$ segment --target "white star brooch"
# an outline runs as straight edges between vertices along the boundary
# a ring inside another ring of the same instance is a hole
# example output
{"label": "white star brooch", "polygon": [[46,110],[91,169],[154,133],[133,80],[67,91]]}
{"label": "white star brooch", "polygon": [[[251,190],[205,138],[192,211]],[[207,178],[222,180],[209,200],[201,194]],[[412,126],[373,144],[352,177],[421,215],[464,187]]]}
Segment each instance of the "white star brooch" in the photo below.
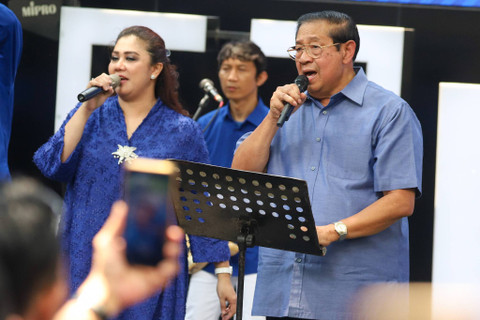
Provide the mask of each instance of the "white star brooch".
{"label": "white star brooch", "polygon": [[133,152],[137,149],[136,147],[124,146],[118,145],[118,150],[112,153],[113,157],[119,159],[118,162],[119,165],[124,162],[128,162],[136,158],[138,158],[138,155]]}

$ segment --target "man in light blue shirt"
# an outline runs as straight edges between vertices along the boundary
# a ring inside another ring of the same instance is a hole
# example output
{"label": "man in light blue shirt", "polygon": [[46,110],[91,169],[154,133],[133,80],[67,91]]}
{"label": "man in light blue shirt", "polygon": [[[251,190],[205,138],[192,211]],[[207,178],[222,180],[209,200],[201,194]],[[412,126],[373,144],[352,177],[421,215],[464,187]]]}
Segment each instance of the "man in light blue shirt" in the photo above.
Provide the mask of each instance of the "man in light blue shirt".
{"label": "man in light blue shirt", "polygon": [[[298,73],[307,76],[309,83],[307,92],[302,93],[294,83],[280,87],[272,95],[269,113],[262,123],[239,145],[231,167],[245,170],[260,171],[303,179],[307,182],[319,243],[328,248],[327,254],[323,257],[260,247],[258,276],[253,309],[253,314],[266,315],[268,319],[349,319],[354,317],[351,307],[352,298],[363,286],[378,282],[409,282],[408,216],[413,213],[415,198],[421,194],[423,142],[420,124],[412,109],[403,99],[368,80],[362,69],[353,67],[360,41],[356,25],[347,14],[330,11],[305,14],[298,20],[295,46],[287,50],[296,64]],[[286,102],[294,106],[294,113],[280,130],[276,123]]]}

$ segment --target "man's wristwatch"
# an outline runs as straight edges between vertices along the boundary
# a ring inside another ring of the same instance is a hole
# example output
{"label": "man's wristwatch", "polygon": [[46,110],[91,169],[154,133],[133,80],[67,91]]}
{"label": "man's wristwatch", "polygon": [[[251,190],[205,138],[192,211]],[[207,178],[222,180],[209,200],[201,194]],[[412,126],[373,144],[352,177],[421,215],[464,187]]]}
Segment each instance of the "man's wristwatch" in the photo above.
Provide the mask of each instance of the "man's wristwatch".
{"label": "man's wristwatch", "polygon": [[227,273],[231,275],[232,275],[233,271],[233,267],[231,266],[227,267],[225,267],[215,268],[215,275],[222,273]]}
{"label": "man's wristwatch", "polygon": [[339,241],[341,241],[345,239],[348,233],[347,227],[343,222],[339,221],[337,222],[335,222],[334,225],[335,230],[338,234],[340,238],[339,237]]}

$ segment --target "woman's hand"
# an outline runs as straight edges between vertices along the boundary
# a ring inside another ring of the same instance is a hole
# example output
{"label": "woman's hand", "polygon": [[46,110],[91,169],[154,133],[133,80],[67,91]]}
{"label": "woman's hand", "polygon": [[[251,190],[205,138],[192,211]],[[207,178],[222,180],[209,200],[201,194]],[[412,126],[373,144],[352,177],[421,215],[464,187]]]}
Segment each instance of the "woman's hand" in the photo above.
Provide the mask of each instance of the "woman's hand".
{"label": "woman's hand", "polygon": [[217,280],[217,293],[220,299],[221,311],[222,320],[226,320],[231,319],[236,312],[237,297],[231,282],[231,278],[230,274],[226,273],[222,273],[217,275],[218,279]]}
{"label": "woman's hand", "polygon": [[102,88],[103,92],[99,94],[84,102],[84,106],[88,111],[92,112],[103,104],[107,98],[115,94],[115,89],[112,87],[113,81],[111,77],[105,73],[103,73],[97,77],[91,79],[88,84],[87,89],[93,87],[98,87]]}

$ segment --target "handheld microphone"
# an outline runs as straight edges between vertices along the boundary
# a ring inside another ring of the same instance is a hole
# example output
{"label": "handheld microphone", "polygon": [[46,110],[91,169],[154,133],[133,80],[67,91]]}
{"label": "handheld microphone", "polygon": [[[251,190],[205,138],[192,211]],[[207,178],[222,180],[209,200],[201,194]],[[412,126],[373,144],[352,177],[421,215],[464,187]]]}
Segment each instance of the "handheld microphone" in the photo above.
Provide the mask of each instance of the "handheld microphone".
{"label": "handheld microphone", "polygon": [[[92,98],[102,92],[104,90],[100,87],[94,86],[87,89],[80,93],[77,97],[78,101],[83,102],[84,102]],[[119,76],[115,74],[109,75],[112,81],[111,87],[115,89],[120,83],[120,79],[121,80]]]}
{"label": "handheld microphone", "polygon": [[199,84],[199,86],[205,93],[210,94],[213,98],[213,99],[219,103],[223,103],[223,99],[222,97],[215,88],[213,83],[214,82],[209,79],[205,78],[206,79],[201,80]]}
{"label": "handheld microphone", "polygon": [[[277,122],[277,127],[282,127],[284,123],[284,122],[288,120],[294,108],[291,104],[287,103],[286,103],[279,118]],[[307,89],[309,82],[308,78],[304,75],[300,75],[296,77],[295,81],[294,81],[301,93]]]}

